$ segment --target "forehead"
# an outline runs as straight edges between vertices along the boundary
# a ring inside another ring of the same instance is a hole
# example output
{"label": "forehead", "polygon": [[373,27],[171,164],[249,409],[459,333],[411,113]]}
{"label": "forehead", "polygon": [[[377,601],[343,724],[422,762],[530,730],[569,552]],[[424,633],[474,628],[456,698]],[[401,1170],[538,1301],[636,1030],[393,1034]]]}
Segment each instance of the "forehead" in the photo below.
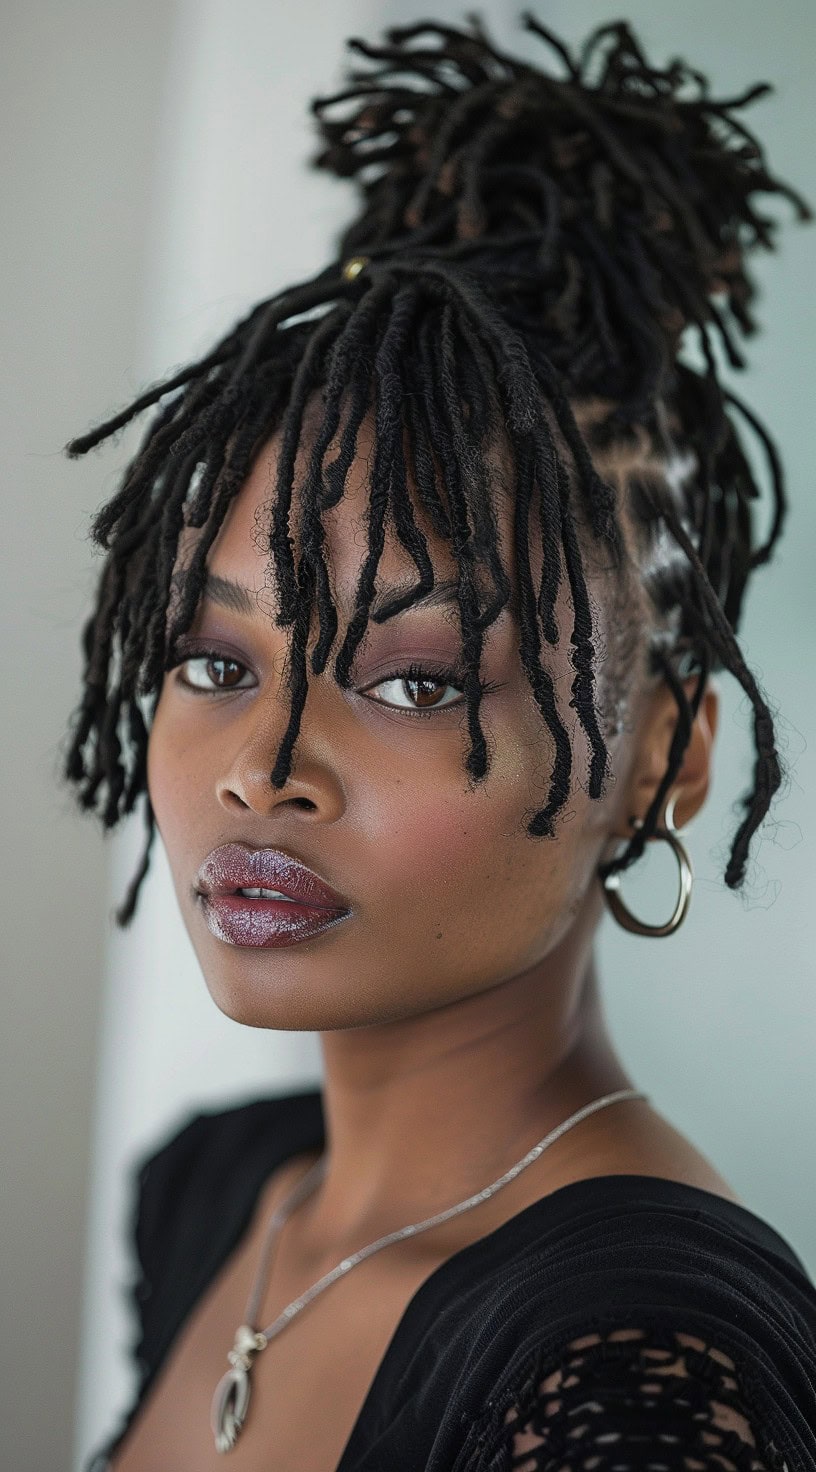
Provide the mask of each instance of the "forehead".
{"label": "forehead", "polygon": [[[239,582],[260,594],[265,605],[273,595],[270,533],[276,500],[281,434],[278,430],[261,449],[245,482],[230,507],[206,558],[210,572]],[[368,415],[360,427],[356,453],[349,467],[342,495],[337,504],[319,513],[323,553],[336,606],[352,610],[355,590],[369,551],[369,524],[372,497],[371,474],[376,446],[372,421]],[[377,571],[376,588],[414,587],[420,578],[416,564],[395,530],[392,507],[388,507]],[[457,581],[459,564],[450,543],[437,533],[408,468],[407,481],[412,518],[425,540],[436,583]],[[508,493],[508,477],[499,452],[493,452],[490,470],[490,491],[501,551],[499,555],[512,584],[515,605],[515,573],[512,556],[512,499]],[[312,443],[308,431],[298,452],[292,486],[289,530],[296,566],[300,550],[301,489]],[[487,597],[495,585],[486,567],[480,562],[476,576],[477,585]],[[179,549],[181,565],[193,544],[188,528]],[[337,453],[339,434],[324,455],[324,468]]]}

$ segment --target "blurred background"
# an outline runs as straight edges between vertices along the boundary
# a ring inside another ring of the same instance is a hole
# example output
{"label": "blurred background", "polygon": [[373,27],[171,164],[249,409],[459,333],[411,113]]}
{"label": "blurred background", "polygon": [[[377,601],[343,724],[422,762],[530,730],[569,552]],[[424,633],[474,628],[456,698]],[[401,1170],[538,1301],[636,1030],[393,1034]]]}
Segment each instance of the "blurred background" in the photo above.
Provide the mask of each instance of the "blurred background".
{"label": "blurred background", "polygon": [[[80,1468],[129,1404],[129,1168],[196,1110],[320,1082],[316,1036],[242,1029],[214,1008],[180,922],[159,840],[135,923],[121,935],[110,920],[141,850],[141,821],[105,839],[92,818],[79,816],[59,779],[66,721],[79,695],[79,635],[97,565],[86,534],[89,516],[113,491],[142,427],[80,462],[63,458],[63,443],[129,401],[142,386],[201,351],[253,302],[324,265],[355,202],[350,187],[307,170],[314,142],[307,102],[342,85],[343,39],[415,18],[462,21],[466,5],[303,0],[289,9],[256,0],[5,0],[0,58],[0,137],[3,141],[2,399],[4,672],[2,1094],[1,1420],[4,1466],[19,1472]],[[675,937],[657,945],[604,923],[599,953],[609,1019],[626,1065],[663,1111],[715,1162],[747,1204],[783,1232],[816,1277],[814,906],[816,819],[813,556],[816,530],[812,451],[816,230],[783,229],[780,255],[755,262],[766,334],[754,342],[739,388],[770,426],[786,457],[792,512],[778,555],[751,588],[740,642],[772,702],[790,775],[757,847],[744,897],[727,891],[720,876],[751,766],[750,707],[727,676],[719,676],[722,703],[712,796],[687,837],[697,875],[689,919]],[[601,21],[630,18],[657,63],[679,51],[710,74],[715,91],[728,95],[761,78],[777,89],[745,117],[768,147],[771,164],[815,202],[812,81],[816,12],[811,0],[780,0],[771,13],[759,0],[686,0],[681,9],[645,1],[539,0],[534,14],[573,41]],[[479,7],[497,40],[519,55],[543,55],[504,0]],[[665,877],[629,878],[630,905],[644,909],[638,890]]]}

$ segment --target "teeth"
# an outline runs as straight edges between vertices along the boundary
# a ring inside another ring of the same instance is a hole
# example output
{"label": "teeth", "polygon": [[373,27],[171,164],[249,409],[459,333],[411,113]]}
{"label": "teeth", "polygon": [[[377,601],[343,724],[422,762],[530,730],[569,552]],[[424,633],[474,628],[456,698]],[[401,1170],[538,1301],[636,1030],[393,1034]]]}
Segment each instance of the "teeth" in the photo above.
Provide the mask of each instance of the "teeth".
{"label": "teeth", "polygon": [[247,897],[258,898],[281,899],[291,902],[291,897],[275,890],[264,888],[242,888],[236,892]]}

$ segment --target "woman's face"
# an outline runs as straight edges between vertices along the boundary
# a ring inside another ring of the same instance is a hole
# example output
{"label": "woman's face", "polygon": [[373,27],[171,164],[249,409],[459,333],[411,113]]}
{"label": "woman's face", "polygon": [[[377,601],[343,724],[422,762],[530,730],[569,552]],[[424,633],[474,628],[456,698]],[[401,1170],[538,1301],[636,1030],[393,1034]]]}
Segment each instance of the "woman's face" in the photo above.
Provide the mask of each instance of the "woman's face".
{"label": "woman's face", "polygon": [[[492,757],[487,778],[472,785],[462,764],[469,744],[461,686],[446,681],[428,686],[424,700],[393,673],[410,665],[455,666],[461,645],[456,606],[419,606],[370,628],[355,658],[350,689],[340,689],[331,674],[367,549],[366,443],[362,442],[342,500],[324,516],[325,548],[340,625],[334,648],[323,675],[311,673],[289,780],[276,790],[269,776],[289,717],[290,697],[282,677],[288,631],[275,627],[260,525],[267,523],[278,441],[273,437],[236,499],[208,555],[209,574],[249,590],[249,600],[204,596],[187,638],[191,647],[215,652],[219,658],[191,657],[165,675],[148,746],[148,788],[183,916],[211,994],[222,1012],[247,1025],[277,1029],[328,1030],[403,1019],[490,989],[544,962],[578,925],[593,930],[603,906],[595,868],[616,846],[608,842],[624,798],[622,782],[633,756],[634,703],[609,745],[615,777],[603,801],[585,795],[589,748],[570,703],[572,612],[564,582],[556,605],[562,642],[542,655],[554,675],[559,707],[573,745],[572,793],[551,838],[530,838],[523,821],[547,801],[554,746],[520,661],[518,619],[508,607],[485,635],[481,676],[499,688],[483,697],[480,718]],[[232,943],[211,931],[197,884],[199,869],[211,850],[228,842],[281,850],[304,863],[349,901],[350,913],[336,924],[291,946],[269,948]],[[389,529],[376,588],[416,582],[416,567]],[[456,577],[456,563],[418,506],[415,516],[427,538],[437,581]],[[498,519],[504,549],[512,549],[512,511],[504,497]],[[529,539],[534,588],[542,571],[532,516]],[[603,621],[606,593],[590,578],[590,596]],[[611,647],[615,631],[601,627],[598,646]],[[504,559],[515,588],[515,566],[505,550]],[[318,636],[316,609],[308,652]]]}

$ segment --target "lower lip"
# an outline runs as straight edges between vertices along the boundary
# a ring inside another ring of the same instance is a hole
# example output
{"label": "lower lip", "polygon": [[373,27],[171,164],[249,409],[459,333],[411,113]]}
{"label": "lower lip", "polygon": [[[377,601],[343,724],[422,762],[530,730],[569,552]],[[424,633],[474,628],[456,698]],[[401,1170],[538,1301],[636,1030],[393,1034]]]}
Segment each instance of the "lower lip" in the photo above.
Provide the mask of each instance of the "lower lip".
{"label": "lower lip", "polygon": [[349,911],[331,911],[291,901],[247,897],[239,894],[219,894],[201,897],[206,922],[215,937],[231,945],[264,948],[291,946],[331,927],[348,915]]}

